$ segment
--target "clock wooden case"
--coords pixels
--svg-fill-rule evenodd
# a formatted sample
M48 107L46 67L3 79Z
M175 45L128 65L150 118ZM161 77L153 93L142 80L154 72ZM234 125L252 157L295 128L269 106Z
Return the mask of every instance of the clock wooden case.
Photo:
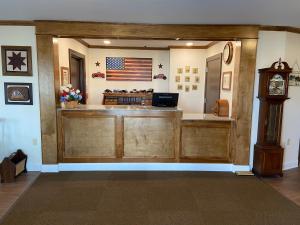
M278 62L274 62L270 68L259 69L260 78L259 76L259 90L258 97L260 101L259 120L257 142L254 148L254 155L253 172L260 176L273 176L278 175L282 176L282 169L284 149L280 146L281 136L283 105L284 101L288 98L288 77L292 70L286 62L282 62L279 60Z

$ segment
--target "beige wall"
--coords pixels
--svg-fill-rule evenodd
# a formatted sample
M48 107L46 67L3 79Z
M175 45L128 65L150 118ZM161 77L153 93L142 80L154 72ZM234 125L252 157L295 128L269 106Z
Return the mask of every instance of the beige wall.
M89 93L88 104L102 104L103 95L102 94L105 89L125 89L129 91L133 89L146 89L153 88L155 92L168 92L169 90L168 79L169 81L169 51L145 50L133 50L111 49L94 49L90 48L88 52L88 62L89 60L88 69L89 73L87 74L88 92ZM95 62L99 61L100 63L100 72L106 73L106 57L147 57L153 59L152 76L162 73L167 76L167 80L157 79L152 79L152 81L108 81L102 78L92 78L92 73L98 72L99 68L96 67ZM163 69L159 69L158 66L160 63L163 65Z

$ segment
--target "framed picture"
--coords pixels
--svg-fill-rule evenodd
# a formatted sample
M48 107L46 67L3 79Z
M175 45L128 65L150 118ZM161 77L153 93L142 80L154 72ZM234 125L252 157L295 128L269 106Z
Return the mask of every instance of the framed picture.
M198 74L198 68L193 68L192 71L193 74Z
M185 82L190 82L190 77L188 76L185 77Z
M183 90L183 85L182 84L178 84L177 87L178 92L179 91Z
M222 83L222 90L231 90L231 85L232 73L231 71L229 72L223 72Z
M300 71L295 71L297 72L292 72L289 76L289 86L300 86Z
M31 47L29 46L1 46L2 62L2 71L4 76L32 76L32 58Z
M181 68L177 68L177 72L178 74L182 74L183 73L183 69Z
M185 85L185 92L189 92L190 90L190 86L189 85Z
M185 66L185 73L190 73L190 66Z
M61 85L63 86L69 84L70 84L70 77L69 68L67 67L61 67Z
M32 92L32 84L30 83L4 83L5 99L5 104L22 105L33 105Z
M195 78L195 83L200 83L200 78L201 77L197 76Z
M175 82L178 82L176 83L180 82L180 76L176 76L175 78Z
M198 85L192 85L192 90L198 90Z

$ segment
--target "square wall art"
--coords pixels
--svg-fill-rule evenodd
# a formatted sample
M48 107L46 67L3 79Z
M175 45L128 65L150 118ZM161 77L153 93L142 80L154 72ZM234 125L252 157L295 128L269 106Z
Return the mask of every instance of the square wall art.
M32 76L32 58L31 47L29 46L1 46L2 62L2 71L4 76Z

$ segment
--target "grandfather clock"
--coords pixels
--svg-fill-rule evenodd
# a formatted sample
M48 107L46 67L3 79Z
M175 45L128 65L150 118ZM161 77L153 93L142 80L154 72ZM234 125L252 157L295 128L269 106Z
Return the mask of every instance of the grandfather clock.
M288 98L288 77L292 70L286 62L282 62L280 58L278 62L274 62L270 68L259 69L260 78L259 76L259 90L258 97L260 101L259 120L257 142L254 147L254 155L253 172L260 176L269 176L282 175L283 154L284 150L280 145L281 137L283 106L284 101Z

